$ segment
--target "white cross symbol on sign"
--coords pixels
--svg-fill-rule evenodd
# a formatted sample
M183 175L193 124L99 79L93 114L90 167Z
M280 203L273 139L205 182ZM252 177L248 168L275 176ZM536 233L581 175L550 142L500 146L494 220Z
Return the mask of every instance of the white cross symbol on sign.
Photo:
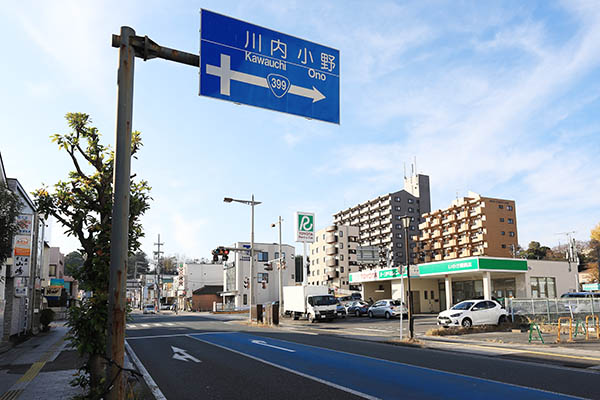
M206 73L220 78L220 95L230 96L230 84L231 80L242 82L260 87L269 88L266 78L240 72L231 69L231 59L229 55L224 54L220 54L220 66L206 64ZM291 85L288 93L312 99L312 103L325 99L325 96L317 89L313 86L312 89Z
M220 54L220 66L221 67L207 64L206 67L206 73L212 75L220 77L220 94L230 96L230 81L234 80L267 88L269 87L265 78L243 73L236 71L230 69L230 55Z

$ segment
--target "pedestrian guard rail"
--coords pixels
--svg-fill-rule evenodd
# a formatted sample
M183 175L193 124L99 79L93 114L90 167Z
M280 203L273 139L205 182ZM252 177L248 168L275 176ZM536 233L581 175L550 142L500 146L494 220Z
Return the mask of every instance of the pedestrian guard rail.
M520 317L541 322L554 323L561 317L569 317L575 320L585 320L586 316L600 316L600 298L531 298L527 299L509 298L505 298L505 308L514 321Z

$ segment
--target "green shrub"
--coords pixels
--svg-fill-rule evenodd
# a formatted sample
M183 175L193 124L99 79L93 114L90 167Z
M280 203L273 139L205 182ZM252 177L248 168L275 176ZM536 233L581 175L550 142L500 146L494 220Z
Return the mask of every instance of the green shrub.
M43 326L44 331L47 331L50 323L54 321L55 315L54 311L48 308L49 309L43 309L41 312L40 318L40 322Z

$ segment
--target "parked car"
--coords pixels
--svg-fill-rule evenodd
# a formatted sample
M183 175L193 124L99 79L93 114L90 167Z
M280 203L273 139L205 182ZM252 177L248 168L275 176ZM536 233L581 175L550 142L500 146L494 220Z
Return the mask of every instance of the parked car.
M160 309L163 310L171 310L172 308L172 304L161 304Z
M155 314L155 309L154 305L148 304L150 305L145 305L143 309L143 314Z
M354 301L350 303L348 303L346 310L348 315L354 315L357 317L368 314L369 304L361 300L357 300L359 301Z
M493 300L465 300L444 311L440 312L437 319L439 325L446 327L453 326L460 326L468 328L474 325L499 324L507 320L507 311L501 307L499 303Z
M339 302L341 301L337 301L336 308L336 318L346 318L347 312L345 307Z
M558 311L562 313L582 314L591 313L593 309L597 309L597 306L600 301L600 293L596 292L570 292L562 294L558 302Z
M370 318L379 317L384 317L388 319L399 316L401 313L404 317L408 315L408 311L405 305L402 304L400 300L387 299L376 301L368 310L368 314Z

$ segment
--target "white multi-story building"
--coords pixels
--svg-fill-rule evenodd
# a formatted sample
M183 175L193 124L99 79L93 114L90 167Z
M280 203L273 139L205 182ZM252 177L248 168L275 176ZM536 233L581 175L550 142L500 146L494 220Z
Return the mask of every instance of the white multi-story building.
M255 293L255 300L258 305L278 300L279 294L277 262L268 263L279 258L279 245L275 243L255 243L254 283ZM222 295L224 304L235 305L236 309L250 306L249 287L243 283L250 280L250 250L239 252L231 252L222 272L222 278L223 290ZM295 285L295 246L283 244L281 252L286 265L282 272L282 286ZM236 248L250 248L250 244L246 242L238 242L230 246Z
M337 292L348 290L360 290L360 287L350 287L349 280L349 273L358 271L357 256L359 229L357 226L342 225L331 225L316 232L315 238L315 242L310 244L310 261L308 279L308 285L316 285L327 286Z

